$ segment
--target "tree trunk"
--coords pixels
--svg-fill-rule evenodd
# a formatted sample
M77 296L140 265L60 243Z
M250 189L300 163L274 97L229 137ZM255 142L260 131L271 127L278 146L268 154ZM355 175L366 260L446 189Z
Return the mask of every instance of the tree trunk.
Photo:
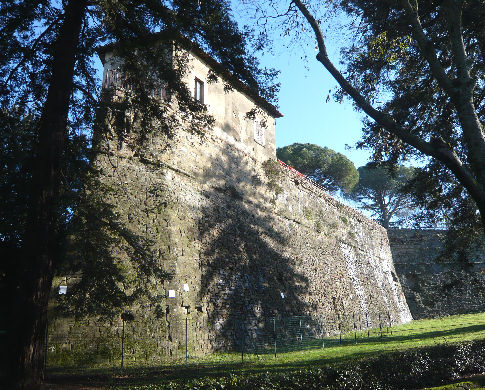
M375 200L376 203L379 210L378 217L379 215L379 221L380 223L386 230L389 229L389 223L390 217L388 213L388 205L386 204L385 197L382 191L376 191Z
M20 258L8 260L15 262L11 268L9 287L12 295L8 334L10 351L10 388L32 389L43 380L43 373L47 306L53 279L54 267L58 254L61 223L60 203L61 163L67 137L67 122L76 56L81 28L86 7L86 0L70 0L65 7L64 18L53 47L52 72L46 100L43 109L39 129L39 140L37 158L37 163L32 174L32 187L27 226L21 252Z

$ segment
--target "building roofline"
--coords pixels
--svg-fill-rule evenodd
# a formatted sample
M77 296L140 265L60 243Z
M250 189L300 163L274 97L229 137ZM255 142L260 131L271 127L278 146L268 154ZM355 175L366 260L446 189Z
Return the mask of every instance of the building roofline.
M277 118L283 117L283 114L272 104L262 97L255 91L229 71L221 64L196 44L186 37L177 32L163 31L152 35L151 39L153 43L158 42L174 41L180 44L190 52L206 63L217 75L221 77L237 90L243 93L267 111L272 117ZM118 44L112 43L95 48L103 66L105 62L105 54L109 52L115 51ZM132 43L135 44L138 39L134 39Z

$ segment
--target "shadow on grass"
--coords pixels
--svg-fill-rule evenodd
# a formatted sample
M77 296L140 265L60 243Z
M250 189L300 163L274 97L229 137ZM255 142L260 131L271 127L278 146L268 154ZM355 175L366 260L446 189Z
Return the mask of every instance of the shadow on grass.
M412 334L399 336L394 334L388 338L391 340L398 342L403 341L422 340L427 339L448 337L483 331L485 331L485 322L484 324L464 326L451 329L443 330L435 330L428 332ZM395 333L399 333L399 331L392 331Z
M78 384L98 386L105 385L125 386L163 383L167 381L183 381L203 377L216 377L225 376L236 373L256 373L270 371L274 373L285 372L302 368L337 364L349 361L372 357L383 354L390 353L390 351L369 349L340 356L319 356L312 359L302 357L301 361L284 361L285 357L280 355L271 364L270 351L260 360L243 363L239 362L223 363L191 363L187 365L178 365L170 364L154 366L132 367L126 368L122 371L116 368L81 369L51 368L47 370L47 382L58 384ZM397 343L435 338L439 340L451 336L476 332L485 331L485 324L481 324L446 330L399 336L374 336L369 338L345 339L340 343L339 339L329 339L325 340L326 351L333 350L341 346L343 353L346 347L383 345ZM306 350L300 353L315 351L321 348L321 342L315 339L315 346L308 345ZM397 350L406 348L395 347ZM255 355L248 358L254 359Z

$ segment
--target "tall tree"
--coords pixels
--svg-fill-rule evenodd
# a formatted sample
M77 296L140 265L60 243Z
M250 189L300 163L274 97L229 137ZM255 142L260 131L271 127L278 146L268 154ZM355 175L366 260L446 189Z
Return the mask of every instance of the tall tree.
M410 214L413 204L413 200L409 193L404 192L404 186L414 177L414 169L409 167L399 166L392 169L386 166L377 166L369 162L366 166L358 167L359 181L350 194L349 198L357 202L362 209L370 211L374 217L376 217L383 227L387 229L391 226L391 222L398 224L402 223L406 217Z
M438 226L446 229L446 246L443 252L446 257L451 253L456 253L459 259L466 261L470 253L468 249L477 245L477 240L481 240L482 232L480 221L480 216L475 203L466 190L449 171L430 162L427 167L415 169L414 176L404 187L404 191L412 196L417 210L413 215L414 224L430 227Z
M358 173L353 163L345 156L326 147L321 147L314 144L303 144L295 143L278 149L277 150L277 157L284 162L292 166L302 173L308 176L331 191L341 190L344 192L350 192L358 182Z
M165 106L150 99L150 92L159 80L164 80L170 93L179 101L178 107L193 119L194 127L210 121L204 107L195 101L182 81L184 66L174 69L159 63L164 53L154 34L162 30L184 35L198 44L252 89L268 99L274 98L273 71L259 69L257 59L247 51L247 35L240 32L232 19L227 1L206 0L201 2L193 0L155 1L66 0L61 2L52 0L21 0L12 2L2 2L0 6L0 47L3 54L0 59L0 109L2 113L15 111L17 118L15 129L28 129L32 162L19 164L25 171L26 188L19 185L15 189L24 191L20 199L25 200L24 212L16 220L1 224L2 228L17 224L23 228L1 231L0 235L3 263L1 274L10 293L8 332L11 387L20 387L39 382L42 378L46 307L55 268L59 263L62 244L65 240L65 227L73 212L71 200L83 192L69 186L66 176L66 157L72 155L85 162L88 156L71 148L74 137L87 134L88 142L96 110L105 110L97 104L100 81L96 79L93 63L97 46L110 43L120 43L116 48L125 59L123 67L127 80L133 87L131 92L117 102L116 112L121 120L127 112L135 112L142 129L139 139L140 143L155 116L159 122L161 131L171 134L178 125ZM3 152L16 144L23 149L22 132L16 130ZM35 118L31 127L24 126L28 117ZM11 118L2 123L2 129L11 122ZM102 99L103 103L114 103L109 99ZM135 54L133 42L138 46Z
M417 0L387 0L383 1L351 0L338 1L328 0L326 4L344 12L350 21L356 20L352 41L343 58L348 67L341 71L334 65L327 52L323 21L327 21L318 10L323 3L309 0L290 0L288 9L279 16L284 19L284 30L300 40L309 32L316 42L317 59L335 79L343 91L368 117L362 145L374 147L376 161L387 159L394 163L414 156L430 158L442 169L448 170L474 201L481 216L482 231L485 231L485 82L485 3L480 0L449 0L439 1Z

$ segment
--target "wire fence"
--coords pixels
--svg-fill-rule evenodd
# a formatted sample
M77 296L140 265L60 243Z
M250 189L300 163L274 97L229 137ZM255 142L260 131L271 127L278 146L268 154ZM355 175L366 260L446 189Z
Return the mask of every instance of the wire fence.
M224 324L213 327L209 333L196 319L190 318L172 320L169 327L154 327L141 320L123 321L119 324L103 327L96 323L70 325L47 336L46 367L79 367L89 368L104 367L121 368L133 366L143 366L168 365L172 367L187 365L202 365L235 364L256 362L260 363L269 360L295 358L294 353L316 350L322 350L323 355L328 348L369 343L393 343L397 347L401 341L407 341L417 338L429 338L478 331L485 335L485 320L481 319L468 322L451 323L444 327L417 327L395 326L383 316L375 328L366 327L365 319L354 317L354 322L343 326L342 322L327 322L307 316L294 316L285 318L271 317L262 319L256 323L240 319L231 319Z

